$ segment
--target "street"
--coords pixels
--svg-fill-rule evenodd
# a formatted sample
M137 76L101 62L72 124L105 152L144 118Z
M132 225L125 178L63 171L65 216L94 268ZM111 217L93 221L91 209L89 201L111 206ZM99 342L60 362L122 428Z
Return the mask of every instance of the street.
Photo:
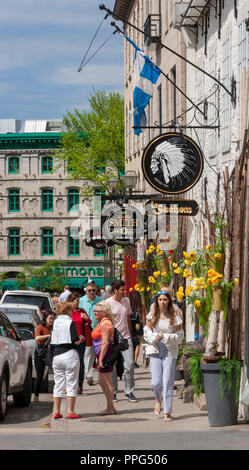
M94 386L85 385L83 395L77 396L76 411L82 414L82 419L69 421L66 417L66 399L63 400L62 411L64 418L56 421L52 419L52 394L41 394L39 403L32 402L29 408L14 408L10 397L7 417L0 427L0 450L80 450L85 451L104 450L108 451L115 450L242 450L249 450L248 425L241 422L235 426L219 428L209 427L207 411L201 411L195 403L185 403L174 394L173 413L174 420L168 424L163 421L163 414L157 416L153 413L154 405L153 395L150 389L150 377L149 370L144 368L140 361L140 368L135 370L136 384L135 395L139 399L139 403L131 403L125 399L122 391L123 381L119 383L118 401L115 405L118 413L116 416L108 416L100 417L95 414L103 409L105 402L104 397L97 382L97 371L94 372ZM178 384L182 382L174 382Z

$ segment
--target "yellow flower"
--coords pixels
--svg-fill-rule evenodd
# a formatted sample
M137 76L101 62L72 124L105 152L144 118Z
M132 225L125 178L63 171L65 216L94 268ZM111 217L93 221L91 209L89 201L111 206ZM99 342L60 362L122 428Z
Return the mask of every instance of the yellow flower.
M129 290L131 293L133 290L132 286Z
M194 260L196 260L197 256L195 252L191 251L190 250L189 256Z
M161 274L161 276L166 276L166 272L164 270Z
M183 254L184 258L189 259L189 256L187 252L185 251L183 251Z
M141 287L140 292L144 292L145 288L143 287Z
M157 254L160 250L160 244L158 244L156 248L156 249Z
M189 276L188 278L191 282L193 280L193 276Z
M197 292L200 288L201 287L198 286L194 287L194 291Z
M155 249L154 245L151 245L150 244L149 249L151 252L155 250Z
M179 292L183 292L183 287L181 285L178 290Z
M195 286L200 286L202 282L200 278L196 278L195 281Z
M217 284L219 281L218 277L216 276L214 276L211 278L212 284Z
M238 278L234 278L234 284L237 285L239 284L239 282Z
M160 257L163 253L163 251L159 251L158 254Z
M212 285L212 281L210 277L207 281L208 286L209 285Z
M153 294L156 294L157 292L157 290L153 290Z
M196 308L200 307L201 303L200 300L195 300L194 303L195 307L198 307Z
M208 272L208 277L212 277L216 274L215 273L214 269L209 269Z
M185 259L185 263L188 267L189 266L191 265L191 261L189 259Z
M177 274L181 274L182 272L182 268L179 267L177 268L173 271Z
M172 265L174 268L177 268L178 264L177 266L177 263L173 262Z
M206 248L207 252L208 251L211 249L211 245L207 245Z
M222 256L220 253L216 253L214 256L214 257L216 260L220 260Z
M136 264L133 264L132 267L135 268L136 266Z
M146 290L149 291L150 291L151 288L148 286Z
M155 283L156 281L153 276L149 276L148 281L151 283Z

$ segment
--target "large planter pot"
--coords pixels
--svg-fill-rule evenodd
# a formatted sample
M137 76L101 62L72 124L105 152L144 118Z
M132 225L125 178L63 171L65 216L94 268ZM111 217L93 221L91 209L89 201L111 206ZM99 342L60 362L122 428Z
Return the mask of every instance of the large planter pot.
M219 311L224 310L224 306L222 300L222 291L221 289L216 287L212 287L212 310L214 310Z
M236 405L236 399L235 374L233 374L232 379L234 383L231 391L226 391L224 398L221 398L220 379L220 372L221 368L219 363L212 364L200 364L204 379L204 387L205 393L208 412L208 417L210 426L220 427L223 426L229 426L237 424L238 410L238 402Z

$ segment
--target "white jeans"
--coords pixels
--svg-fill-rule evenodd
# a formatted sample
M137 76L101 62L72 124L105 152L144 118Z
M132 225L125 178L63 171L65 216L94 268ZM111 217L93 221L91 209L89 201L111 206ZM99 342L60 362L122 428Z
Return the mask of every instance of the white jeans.
M86 347L85 352L84 359L85 373L85 377L88 378L93 378L93 372L92 368L94 363L95 357L93 346L88 346L90 347Z
M53 391L53 396L57 398L62 398L64 395L64 391L66 385L67 396L73 397L77 397L78 382L79 368L80 364L78 352L73 349L54 357L53 360L54 381L55 383Z
M149 355L150 359L151 386L151 387L154 392L155 396L157 402L161 403L162 398L163 399L164 409L164 413L167 414L167 413L171 414L172 410L173 394L174 389L175 369L176 360L168 356L168 351L165 345L159 342L159 354ZM162 392L163 396L160 396Z

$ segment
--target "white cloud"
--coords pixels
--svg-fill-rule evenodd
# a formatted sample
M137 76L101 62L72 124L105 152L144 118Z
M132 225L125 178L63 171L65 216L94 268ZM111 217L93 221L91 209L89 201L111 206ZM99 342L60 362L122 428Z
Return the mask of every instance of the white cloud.
M74 68L69 66L56 69L51 75L44 75L41 79L42 81L46 81L54 83L61 85L90 85L107 86L116 85L122 81L123 73L123 65L104 64L106 65L90 65L80 72L79 72Z

